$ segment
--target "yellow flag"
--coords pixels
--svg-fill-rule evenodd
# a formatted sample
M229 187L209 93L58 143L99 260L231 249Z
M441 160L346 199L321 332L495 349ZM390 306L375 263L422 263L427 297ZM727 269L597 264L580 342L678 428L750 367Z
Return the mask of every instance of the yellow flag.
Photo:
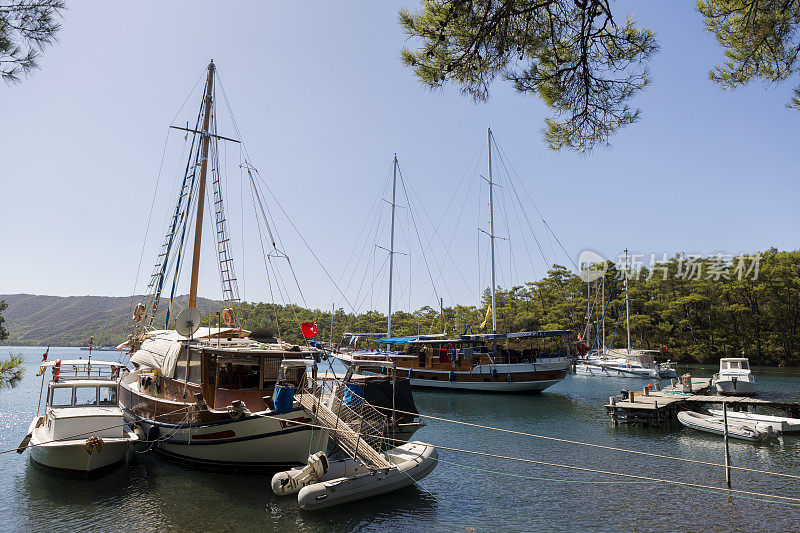
M483 322L480 326L481 329L485 328L486 325L491 315L491 306L487 306L487 309L484 321Z

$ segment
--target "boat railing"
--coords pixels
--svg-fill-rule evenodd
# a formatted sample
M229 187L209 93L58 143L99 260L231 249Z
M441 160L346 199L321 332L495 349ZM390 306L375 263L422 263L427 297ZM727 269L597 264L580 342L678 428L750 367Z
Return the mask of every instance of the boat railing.
M113 380L118 378L120 373L118 368L100 367L85 366L81 367L70 365L60 367L58 374L58 381L91 380ZM55 371L53 371L53 376L55 379Z

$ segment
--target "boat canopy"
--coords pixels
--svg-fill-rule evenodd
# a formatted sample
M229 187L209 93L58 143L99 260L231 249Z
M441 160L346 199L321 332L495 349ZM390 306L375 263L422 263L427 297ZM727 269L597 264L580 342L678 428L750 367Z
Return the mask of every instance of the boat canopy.
M378 339L374 342L391 346L405 344L411 341L417 340L424 337L418 336L404 336L406 337L383 338Z
M565 336L571 334L572 330L549 330L543 331L520 332L504 334L484 334L462 335L456 338L446 338L442 335L425 335L385 338L378 339L374 342L393 346L412 342L417 343L431 342L448 343L455 343L465 341L481 341L502 339L533 338L544 338Z
M510 339L542 338L559 337L569 335L573 333L571 330L545 330L541 331L518 332L503 334L487 334L461 335L460 338L467 340L487 340Z

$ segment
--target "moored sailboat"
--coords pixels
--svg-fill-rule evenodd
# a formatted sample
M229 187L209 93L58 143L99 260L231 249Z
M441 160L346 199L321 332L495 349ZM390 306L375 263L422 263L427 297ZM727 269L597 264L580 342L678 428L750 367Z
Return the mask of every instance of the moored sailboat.
M397 158L394 159L391 236L389 255L389 311L386 337L375 341L387 347L382 353L360 352L337 354L338 358L347 364L355 364L358 360L382 357L396 365L397 372L408 378L414 387L494 392L539 392L563 380L572 364L567 345L564 341L571 332L567 330L533 331L498 334L497 329L494 203L494 188L498 184L493 182L492 151L493 142L491 129L487 129L488 157L489 210L490 216L488 235L490 239L491 259L491 304L492 334L463 334L451 337L422 335L399 337L392 337L392 277L394 230L394 213L397 170ZM556 349L543 348L540 343L549 342L557 344ZM371 335L349 334L355 338L375 336ZM405 347L398 351L389 351L388 347Z
M215 66L212 60L208 67L205 88L195 128L180 128L193 138L176 206L149 285L150 293L147 303L137 305L132 316L138 327L127 343L135 370L124 377L121 384L120 402L128 422L139 428L144 438L155 450L176 458L198 463L216 465L250 465L271 467L301 464L311 451L324 450L328 442L326 433L313 430L308 415L288 391L303 380L307 369L320 354L315 348L284 343L272 331L244 331L237 316L238 290L234 271L220 180L218 140L232 140L216 134L214 78ZM226 307L218 313L223 326L199 328L202 318L196 307L207 176L210 168L212 178L217 254ZM169 266L175 265L170 305L179 273L184 242L191 229L190 216L196 210L190 287L188 305L175 319L175 330L154 330L152 325L157 313ZM251 172L252 168L245 160L254 199L269 231L261 200ZM306 361L302 364L287 364L286 359Z

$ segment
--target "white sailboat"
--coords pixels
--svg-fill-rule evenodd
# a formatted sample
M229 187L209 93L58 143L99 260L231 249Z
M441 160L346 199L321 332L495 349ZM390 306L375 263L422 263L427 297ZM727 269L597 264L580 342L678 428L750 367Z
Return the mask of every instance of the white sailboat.
M605 308L602 314L601 325L597 327L602 329L602 336L601 347L579 360L576 364L574 369L575 375L624 378L665 379L676 377L676 372L671 362L657 363L653 355L661 352L654 350L631 349L628 280L627 248L625 254L624 282L625 298L627 343L626 349L618 349L606 348L605 341ZM602 298L605 306L605 275L602 279ZM590 312L587 311L587 336L589 331Z

